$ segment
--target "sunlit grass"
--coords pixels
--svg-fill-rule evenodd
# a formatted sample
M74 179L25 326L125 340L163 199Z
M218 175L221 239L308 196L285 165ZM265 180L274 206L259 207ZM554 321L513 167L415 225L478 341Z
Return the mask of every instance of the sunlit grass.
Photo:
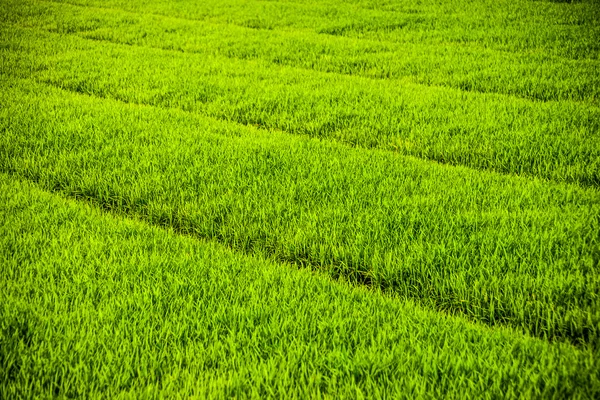
M0 398L40 397L177 398L596 398L600 392L598 353L600 342L600 138L599 76L600 8L596 1L478 1L262 0L151 1L99 0L41 1L2 0L0 8Z
M0 396L4 398L35 397L111 397L286 398L333 397L337 398L494 397L590 398L598 393L597 366L592 354L564 344L551 344L503 329L490 329L421 309L412 302L387 298L378 293L327 280L324 276L236 253L221 245L202 242L137 221L107 215L89 205L67 200L0 174L0 247L2 258L0 273Z
M1 169L37 181L41 186L73 197L89 199L105 208L140 217L155 225L172 227L183 233L217 240L243 251L326 271L358 283L373 285L413 298L442 311L459 312L490 324L511 324L540 337L567 338L575 342L597 343L600 318L597 294L600 281L597 274L600 195L594 190L428 163L383 151L352 149L338 144L276 132L267 132L173 110L128 105L115 101L96 99L38 85L25 84L5 88L4 95L15 102L4 110L5 134L0 155Z

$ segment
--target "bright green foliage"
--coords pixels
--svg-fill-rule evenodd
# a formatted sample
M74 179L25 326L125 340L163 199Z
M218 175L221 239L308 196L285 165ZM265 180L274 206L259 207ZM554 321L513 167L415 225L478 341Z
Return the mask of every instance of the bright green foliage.
M347 37L350 32L356 32L359 22L347 23L354 28L344 30L343 37L325 35L310 31L257 29L245 26L196 21L179 18L171 18L150 14L131 13L107 8L90 8L52 3L45 3L32 9L29 2L23 0L11 5L10 16L22 26L33 27L64 34L75 34L88 39L208 55L220 55L241 59L262 59L274 63L320 71L379 78L407 78L416 83L447 86L472 91L510 94L521 97L545 100L574 99L596 103L600 89L600 77L597 73L600 63L596 55L588 53L572 59L561 56L551 56L547 52L508 52L504 49L484 48L476 42L468 46L450 41L427 41L423 36L432 30L420 30L417 41L407 41L406 34L415 31L401 24L410 24L410 20L423 20L423 17L405 16L399 20L392 14L385 18L395 19L398 26L393 32L405 34L400 42L389 42L389 30L384 37L369 39L361 38ZM377 20L369 22L374 28L390 26ZM318 31L336 31L337 27L327 27ZM584 35L595 32L587 29L577 34Z
M211 120L180 111L127 105L114 101L97 99L36 85L5 89L4 132L0 168L34 180L44 187L91 200L105 208L136 215L152 223L175 228L179 232L217 240L244 251L329 271L333 275L378 286L448 312L458 311L490 324L507 323L542 337L565 337L575 342L597 342L600 334L598 254L600 223L600 194L593 190L428 163L383 151L347 148L343 145Z
M460 90L442 86L431 86L393 79L387 80L344 74L334 74L275 64L269 58L249 60L212 55L219 46L208 39L205 53L189 53L138 46L125 46L63 34L72 28L57 28L61 34L35 31L10 26L3 31L11 43L4 69L5 74L30 78L69 90L134 103L181 109L235 122L339 141L368 148L376 147L440 162L521 175L529 175L596 186L600 185L600 110L595 100L600 62L592 61L580 70L562 62L552 67L548 77L538 77L539 84L507 78L518 86L541 88L553 75L557 86L550 91L579 87L593 96L589 102L569 101L543 103L513 96ZM455 71L464 70L460 65L436 56L436 63L442 63ZM573 78L562 79L553 72L557 67ZM493 62L502 71L510 70L511 63ZM423 69L436 71L425 59ZM295 48L288 48L287 53L300 54ZM487 79L464 77L481 83ZM530 62L538 68L540 62L538 58ZM517 70L516 75L528 77L527 73ZM483 91L495 91L493 86Z
M312 32L330 35L389 42L446 44L473 44L502 51L527 53L540 51L548 55L577 59L598 59L600 45L597 40L600 33L600 8L596 0L584 0L568 5L548 1L510 0L479 0L475 2L460 0L423 0L416 2L389 0L354 1L350 0L258 1L252 0L241 3L237 0L180 0L176 2L156 1L104 0L57 0L57 4L73 4L128 11L138 14L148 14L213 23L223 23L255 29L269 30ZM39 10L40 6L36 4L35 9Z
M378 293L330 281L322 276L234 253L223 246L205 243L135 221L103 215L99 210L43 192L29 185L0 174L0 247L2 258L0 276L0 398L37 397L169 397L194 395L200 398L299 398L330 397L341 398L490 397L591 398L600 393L597 365L592 355L563 344L550 344L503 329L489 329L421 309L410 302L385 297Z
M70 396L145 397L422 397L593 398L599 394L600 297L600 4L596 1L421 0L417 2L382 0L178 0L76 0L66 1L0 0L0 398Z

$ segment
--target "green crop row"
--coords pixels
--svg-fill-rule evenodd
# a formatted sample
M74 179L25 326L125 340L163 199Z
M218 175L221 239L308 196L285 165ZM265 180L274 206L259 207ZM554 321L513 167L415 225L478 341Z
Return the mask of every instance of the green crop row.
M448 86L469 91L510 94L521 97L544 100L575 100L596 103L600 96L600 60L571 60L549 56L545 53L511 53L475 46L467 46L454 43L393 43L333 36L303 31L259 30L241 26L218 24L99 8L85 8L63 4L20 1L10 5L6 19L23 26L39 28L65 34L75 33L86 38L140 46L155 47L172 50L247 59L263 59L273 63L323 71L385 79L407 78L411 81L419 84Z
M571 398L592 399L600 396L600 179L600 3L596 0L321 0L1 0L0 5L0 398L12 398Z
M90 41L77 37L5 26L1 33L4 44L2 72L6 75L30 78L72 91L134 103L176 108L222 119L300 134L332 139L365 147L377 147L440 162L514 174L527 175L594 186L600 185L600 108L573 102L536 102L500 95L462 92L458 90L311 71L254 60L240 60L216 56L184 53Z
M551 344L502 329L490 329L421 309L412 303L329 280L320 275L241 255L215 243L205 243L135 221L108 215L92 207L44 192L32 185L0 173L0 398L108 397L113 398L304 398L497 398L593 398L600 393L597 361L592 354L565 344Z
M60 191L69 196L87 199L102 207L199 237L214 239L245 252L328 272L333 276L378 287L436 309L459 314L492 325L511 325L539 337L564 339L597 346L600 332L599 271L600 194L597 190L436 164L380 150L355 149L332 142L210 119L175 109L169 110L91 97L25 81L4 82L1 98L0 170L38 182L43 188Z
M193 0L171 2L155 1L101 0L70 0L56 2L117 9L248 27L259 30L296 30L379 41L441 44L450 43L463 44L467 43L509 52L541 52L549 56L559 56L577 59L598 59L600 52L600 6L596 0L581 1L576 4L562 4L525 0L447 1L391 2L371 1L362 3L333 1L325 2L294 2L219 0L207 0L200 2Z

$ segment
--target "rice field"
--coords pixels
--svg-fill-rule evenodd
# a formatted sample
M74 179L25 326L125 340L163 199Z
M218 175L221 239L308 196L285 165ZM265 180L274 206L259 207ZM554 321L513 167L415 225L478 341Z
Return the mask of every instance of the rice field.
M181 398L594 398L600 395L600 58L600 4L594 1L474 1L326 0L97 1L0 0L0 398Z

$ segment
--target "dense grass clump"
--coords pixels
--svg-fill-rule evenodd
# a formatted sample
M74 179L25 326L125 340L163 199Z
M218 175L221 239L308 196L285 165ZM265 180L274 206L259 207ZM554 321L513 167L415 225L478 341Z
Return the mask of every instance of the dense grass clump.
M595 398L599 394L600 295L600 6L596 0L573 2L515 0L440 1L306 0L177 0L80 0L58 1L2 0L0 8L0 397L79 397L428 398Z
M257 29L252 27L186 19L128 12L107 8L85 8L68 4L50 3L34 7L28 2L19 1L11 7L11 16L20 26L40 28L46 31L78 36L96 41L116 43L212 56L220 55L238 59L253 59L310 70L383 79L401 79L430 86L443 86L484 93L501 93L523 98L546 100L577 100L597 104L600 78L596 72L600 66L597 57L566 58L562 56L551 56L546 52L510 52L500 49L471 43L465 46L428 40L422 37L414 41L407 41L405 36L401 42L352 37L360 25L361 36L369 29L386 29L386 39L394 31L410 32L414 21L423 21L424 17L407 15L395 22L384 24L375 20L366 25L354 22L342 27L321 28L318 32L289 30ZM421 31L421 37L431 31Z
M276 398L341 397L362 398L385 397L408 398L437 396L450 397L592 397L600 392L595 361L590 354L565 345L553 345L503 329L490 329L424 310L409 302L397 300L300 270L292 269L258 258L244 256L218 244L201 242L133 220L104 215L99 209L50 194L24 182L0 174L0 249L3 253L0 286L0 396L4 398L33 397L187 397L218 398L231 397Z
M313 72L269 63L195 54L175 53L152 48L123 46L48 33L36 33L18 28L7 28L6 34L17 47L9 52L5 68L6 74L29 78L71 91L133 103L180 109L238 123L334 140L357 146L384 149L450 164L461 164L480 169L540 177L597 186L600 181L600 140L597 134L600 108L581 102L558 102L542 103L494 94L472 93L454 89L419 85L344 75Z
M19 100L6 109L0 168L77 198L89 199L105 208L136 215L152 223L194 235L217 240L249 253L260 253L275 259L329 271L335 277L341 276L414 298L441 310L462 313L489 324L510 324L541 337L566 338L576 343L598 343L600 317L598 303L598 235L600 208L600 195L594 190L426 163L387 152L357 149L307 138L258 130L177 111L127 105L27 83L3 91L14 100L28 98L27 108Z

